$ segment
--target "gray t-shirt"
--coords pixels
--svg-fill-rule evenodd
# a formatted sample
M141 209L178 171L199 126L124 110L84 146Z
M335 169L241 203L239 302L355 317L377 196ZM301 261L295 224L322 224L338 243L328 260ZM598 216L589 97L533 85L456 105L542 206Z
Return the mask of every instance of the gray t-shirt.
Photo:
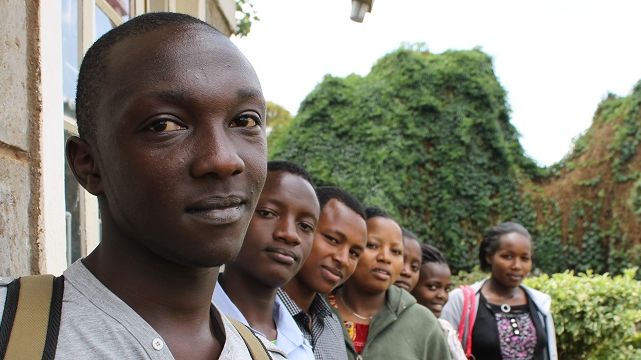
M166 343L158 333L130 307L102 284L81 262L77 261L64 272L65 283L59 336L55 359L116 359L120 360L133 359L174 359ZM223 324L226 340L219 359L250 359L251 357L241 336L225 316L216 311L217 315ZM6 296L6 278L0 284L0 318L1 320Z

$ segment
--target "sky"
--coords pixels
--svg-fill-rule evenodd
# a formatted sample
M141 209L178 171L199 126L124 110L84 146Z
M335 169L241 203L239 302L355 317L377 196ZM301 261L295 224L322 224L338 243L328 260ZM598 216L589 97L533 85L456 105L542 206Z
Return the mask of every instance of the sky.
M641 0L375 0L371 13L366 14L363 24L350 21L351 0L252 0L260 20L254 23L248 37L232 39L254 65L262 84L265 97L296 114L300 103L327 74L343 77L353 73L365 76L377 59L405 44L424 43L432 54L451 49L469 49L479 47L493 58L496 75L508 94L512 123L521 135L520 141L527 154L541 165L547 166L559 161L571 149L572 141L589 128L598 103L609 93L626 96L641 77Z

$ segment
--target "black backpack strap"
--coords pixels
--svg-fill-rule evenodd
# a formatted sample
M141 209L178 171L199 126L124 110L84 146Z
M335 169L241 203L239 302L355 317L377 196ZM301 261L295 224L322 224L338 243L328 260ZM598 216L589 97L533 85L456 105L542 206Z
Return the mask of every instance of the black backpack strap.
M64 280L63 276L56 278L50 275L39 275L35 276L28 276L17 279L8 286L5 310L0 328L0 357L7 360L20 359L54 359L57 345L60 323L62 301L64 290Z
M20 279L16 279L7 285L7 292L3 314L0 324L0 359L5 359L5 356L15 316L18 300L20 288Z
M59 276L54 279L51 299L50 310L45 347L43 353L42 360L54 360L58 341L58 337L61 323L61 317L62 303L64 292L64 276Z

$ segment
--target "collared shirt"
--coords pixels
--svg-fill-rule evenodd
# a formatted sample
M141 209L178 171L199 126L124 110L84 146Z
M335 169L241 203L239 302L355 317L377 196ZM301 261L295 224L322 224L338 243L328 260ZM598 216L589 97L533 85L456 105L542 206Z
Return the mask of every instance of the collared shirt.
M306 314L287 294L285 291L279 289L278 296L296 322L306 338L312 344L314 355L317 360L343 360L347 359L347 355L342 327L340 321L327 302L320 294L316 295L310 307L310 315Z
M153 360L175 360L168 345L159 333L126 303L106 287L78 260L65 271L64 291L58 341L55 358L65 360L88 359L138 360L144 359ZM212 306L212 313L225 335L225 342L219 359L231 360L251 358L244 341L228 319ZM3 278L0 282L0 305L4 305L6 294L6 282ZM0 306L0 320L2 311L5 306Z
M293 318L285 308L278 296L276 296L273 317L277 330L276 346L285 353L288 359L297 360L314 360L314 354L310 342L306 339ZM219 308L221 312L228 316L237 320L251 328L248 322L242 313L238 308L231 300L217 281L215 288L212 301ZM259 335L259 338L266 339L266 337L258 331L252 328L253 331ZM273 358L275 354L270 351Z

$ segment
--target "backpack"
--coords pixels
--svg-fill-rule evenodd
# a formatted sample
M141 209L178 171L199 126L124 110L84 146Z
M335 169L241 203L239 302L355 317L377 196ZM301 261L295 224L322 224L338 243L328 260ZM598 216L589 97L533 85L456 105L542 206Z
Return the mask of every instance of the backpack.
M459 340L463 346L465 354L468 359L474 359L472 352L472 334L476 316L476 296L474 290L469 286L462 285L461 288L463 295L463 307L460 320L459 319L458 336Z
M11 360L50 360L54 359L57 345L60 326L61 312L64 289L64 276L56 277L49 275L37 275L18 278L7 285L7 293L4 310L0 324L0 359ZM243 339L251 355L253 360L271 360L271 357L262 343L250 329L240 322L230 319L232 323Z

